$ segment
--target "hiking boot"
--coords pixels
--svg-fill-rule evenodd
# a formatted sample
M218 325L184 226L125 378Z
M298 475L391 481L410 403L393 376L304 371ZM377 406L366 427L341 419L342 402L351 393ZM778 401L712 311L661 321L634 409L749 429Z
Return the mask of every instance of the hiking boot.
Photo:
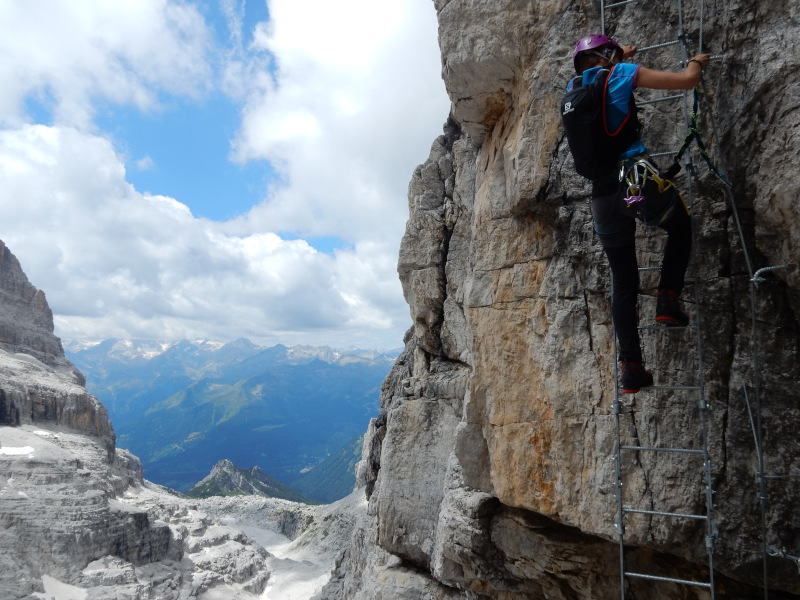
M651 373L644 368L644 363L640 361L630 361L622 360L620 363L622 373L621 378L622 393L636 393L643 387L649 387L653 385L653 377Z
M656 321L660 324L668 326L687 326L689 323L689 317L681 310L679 302L679 292L672 290L658 290L658 296L656 310Z

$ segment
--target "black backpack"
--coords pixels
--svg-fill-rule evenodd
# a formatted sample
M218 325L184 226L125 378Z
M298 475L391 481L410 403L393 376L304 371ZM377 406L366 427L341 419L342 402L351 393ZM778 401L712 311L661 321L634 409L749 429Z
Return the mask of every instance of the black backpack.
M617 166L617 157L629 148L639 137L639 123L635 104L631 98L628 116L616 132L610 132L605 122L604 107L608 78L611 72L607 69L602 69L591 84L583 85L581 75L573 79L573 88L561 100L561 115L569 146L574 160L577 173L591 180L598 180L614 176Z

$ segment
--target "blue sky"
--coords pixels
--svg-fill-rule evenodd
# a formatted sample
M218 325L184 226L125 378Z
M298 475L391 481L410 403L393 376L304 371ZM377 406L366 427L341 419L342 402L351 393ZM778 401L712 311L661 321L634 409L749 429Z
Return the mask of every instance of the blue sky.
M97 0L0 2L0 207L0 238L20 260L31 282L47 294L59 336L68 341L131 338L226 340L244 336L257 342L395 348L411 322L396 273L397 255L407 216L406 186L416 165L424 161L448 114L449 103L441 80L434 5L430 0L306 0L140 0L130 4Z
M106 106L99 112L97 122L100 129L111 135L127 158L128 179L140 191L165 195L180 199L189 206L195 216L221 221L242 215L261 200L268 185L277 177L268 161L262 160L242 164L231 161L231 143L240 125L239 107L235 101L216 88L200 99L165 97L160 111L144 112L128 107ZM210 28L216 44L223 48L230 41L231 31L220 3L205 1L196 4ZM258 23L268 21L269 15L265 0L246 0L240 4L242 45L252 44L252 33Z
M221 221L242 215L261 200L266 189L278 177L267 160L238 163L231 160L231 143L240 125L240 105L220 89L213 88L199 98L159 94L159 107L144 111L134 106L107 102L97 104L94 122L104 135L109 136L126 167L128 180L141 192L171 196L189 206L195 216ZM230 47L232 31L221 2L205 1L193 3L203 17L216 46L220 48ZM268 21L269 15L265 0L240 0L237 7L241 21L241 45L252 44L252 33L258 23ZM51 111L56 99L45 91L26 97L26 109L34 122L50 125L55 122Z
M218 91L201 102L179 99L166 102L164 108L154 113L144 113L129 107L110 107L98 114L97 125L113 138L117 150L126 156L127 179L141 192L166 195L181 200L189 206L195 216L221 221L242 215L262 198L266 189L277 177L268 161L262 160L240 163L232 162L230 144L240 124L236 104Z

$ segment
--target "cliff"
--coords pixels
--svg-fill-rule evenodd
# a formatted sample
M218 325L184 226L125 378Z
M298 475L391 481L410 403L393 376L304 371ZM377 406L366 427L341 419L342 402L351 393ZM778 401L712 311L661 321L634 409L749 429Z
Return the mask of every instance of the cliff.
M620 597L615 461L614 359L608 267L592 228L588 185L574 173L556 106L572 73L571 50L577 38L600 29L599 4L592 1L436 0L443 77L452 102L451 118L409 184L409 218L397 265L413 322L404 351L383 386L380 415L372 425L359 475L369 497L369 510L321 598L372 600L461 598L507 600L530 598L591 599ZM800 598L800 577L792 557L800 556L800 517L795 509L799 479L766 479L763 521L754 428L761 431L765 473L800 474L800 443L794 433L800 424L800 271L794 267L769 271L756 286L750 279L757 268L800 263L798 145L800 128L798 54L793 50L800 28L798 3L733 2L684 2L681 16L676 3L627 3L609 16L607 32L622 43L643 46L665 41L682 21L693 44L720 56L705 73L698 125L711 146L725 149L712 157L731 180L729 189L699 161L691 184L684 171L676 180L683 191L691 186L697 245L690 273L697 296L685 295L690 314L698 304L702 353L688 331L643 330L643 351L658 385L691 385L701 360L715 505L712 515L717 593L732 598L761 597L763 546L769 547L767 585L772 598ZM628 562L669 577L707 581L704 526L654 515L640 515L627 521ZM654 390L623 399L621 422L623 444L695 449L702 436L697 397L680 391ZM626 460L625 501L652 510L704 514L703 465L686 458L641 455ZM661 103L643 106L644 138L652 151L677 150L686 129L680 110ZM706 598L708 593L669 583L627 579L632 598ZM659 230L639 231L641 266L655 265L665 240ZM654 316L655 279L644 273L640 303L643 324ZM678 69L676 55L656 50L635 59L654 68Z

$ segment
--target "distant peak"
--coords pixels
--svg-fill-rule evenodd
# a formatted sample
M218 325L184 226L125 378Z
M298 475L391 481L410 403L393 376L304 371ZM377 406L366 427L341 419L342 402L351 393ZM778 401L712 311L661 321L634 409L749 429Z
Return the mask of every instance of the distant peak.
M269 476L258 465L246 470L238 468L228 459L222 459L216 463L209 474L189 491L187 495L191 497L205 498L213 496L254 495L284 499L298 502L309 503L308 499L292 488Z

